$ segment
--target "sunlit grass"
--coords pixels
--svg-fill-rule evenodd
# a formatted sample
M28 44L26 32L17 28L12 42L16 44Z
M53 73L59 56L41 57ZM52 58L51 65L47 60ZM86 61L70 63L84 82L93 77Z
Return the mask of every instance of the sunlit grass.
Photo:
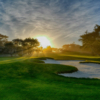
M65 56L75 57L84 58L100 58L100 56L89 56L77 55L70 55L66 54L68 55L64 54L60 54L58 55Z
M77 54L72 52L73 53L69 52L71 53L66 52L68 53L43 53L45 54L41 56L44 57L49 57L53 58L57 60L89 60L100 61L100 56L93 56L84 54L78 53ZM39 55L38 57L40 57Z
M1 58L0 56L0 64L1 64L5 63L3 64L7 63L11 63L17 61L21 61L29 58L26 57L18 57L20 58L16 57L12 57L14 58L9 57L5 58L7 57Z
M89 60L87 61L91 60L89 61L95 61L93 62L98 61L96 62L100 61L100 56L93 56L80 53L73 52L59 53L46 53L42 52L44 53L34 53L32 58L38 58L42 57L46 58L44 57L48 58L47 57L56 59L57 60ZM32 57L18 57L20 58L16 57L11 58L13 57L2 57L4 58L0 58L0 63L9 63L17 61L23 61L25 59L29 59Z

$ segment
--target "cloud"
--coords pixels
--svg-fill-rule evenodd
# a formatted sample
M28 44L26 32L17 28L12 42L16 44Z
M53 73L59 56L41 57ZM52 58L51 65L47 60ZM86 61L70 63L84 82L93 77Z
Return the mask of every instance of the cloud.
M74 42L79 43L78 40L80 35L85 34L83 33L87 30L92 31L95 24L100 24L100 18L99 20L100 12L100 1L98 0L93 1L93 0L50 0L22 0L24 1L18 0L0 0L0 33L7 35L11 38L9 39L18 38L22 38L38 36L39 34L41 35L45 35L51 38L52 42L55 43L55 46L59 47L63 45L63 44L70 43Z

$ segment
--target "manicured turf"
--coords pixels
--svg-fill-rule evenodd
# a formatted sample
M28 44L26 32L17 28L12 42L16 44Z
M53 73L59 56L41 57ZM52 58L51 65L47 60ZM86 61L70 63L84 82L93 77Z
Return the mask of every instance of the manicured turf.
M33 61L37 61L41 62L39 60L30 58L31 59L23 59L23 61L19 62L15 62L9 63L5 61L5 64L0 64L0 100L38 100L36 99L43 100L49 100L51 99L47 97L50 96L52 100L54 97L55 99L54 93L55 95L54 91L51 90L55 88L59 88L58 86L56 87L57 81L59 81L58 84L61 81L63 81L63 77L57 75L57 73L65 71L68 72L72 72L77 71L77 68L70 66L61 65L53 64L40 64ZM56 89L55 92L59 90L60 89ZM51 94L49 93L52 92ZM52 98L51 96L52 93Z
M87 61L82 61L79 63L93 63L100 64L100 61L95 61L85 60Z
M57 60L85 60L96 61L100 61L100 56L94 56L87 54L89 55L80 53L74 52L67 52L63 53L45 53L37 56L40 57L49 57L53 58Z
M46 58L42 58L36 59L38 58L33 59L31 56L31 58L27 57L22 57L20 58L6 58L6 60L3 59L4 60L0 61L0 100L97 100L95 99L99 100L100 98L100 80L98 79L87 79L79 78L81 79L73 78L68 78L61 76L57 75L57 73L62 72L72 72L77 70L77 68L70 66L61 65L53 64L44 64L44 62L42 62L38 59L45 59ZM1 59L3 58L0 58Z

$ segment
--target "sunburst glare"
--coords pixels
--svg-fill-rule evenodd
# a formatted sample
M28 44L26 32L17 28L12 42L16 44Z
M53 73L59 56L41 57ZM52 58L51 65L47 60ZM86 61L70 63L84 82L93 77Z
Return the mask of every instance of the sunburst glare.
M36 37L40 43L40 47L41 45L44 49L45 48L48 46L52 46L49 39L47 37L43 36L38 36L40 37Z

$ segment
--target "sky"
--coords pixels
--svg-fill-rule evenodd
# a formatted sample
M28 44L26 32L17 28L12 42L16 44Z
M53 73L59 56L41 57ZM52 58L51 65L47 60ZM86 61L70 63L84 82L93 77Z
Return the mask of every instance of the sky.
M93 29L96 24L100 25L100 0L0 0L0 32L1 34L9 36L9 40L11 40L17 38L23 38L21 39L27 38L29 37L34 38L38 36L45 36L49 38L53 45L52 46L56 47L60 47L65 44L73 43L74 42L77 44L81 44L81 42L77 40L80 38L80 35L84 34L87 29L89 32L93 31Z

